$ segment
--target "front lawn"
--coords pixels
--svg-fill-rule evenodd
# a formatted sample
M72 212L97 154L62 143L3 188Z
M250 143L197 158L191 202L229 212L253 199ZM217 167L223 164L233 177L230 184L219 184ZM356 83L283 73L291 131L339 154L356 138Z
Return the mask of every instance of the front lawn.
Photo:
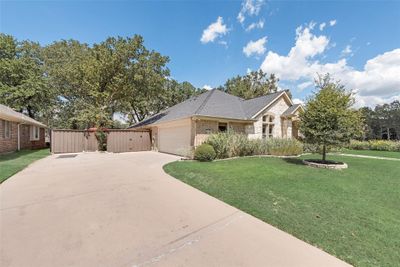
M47 156L50 154L49 149L43 149L39 150L24 150L17 152L8 154L0 155L0 184L8 178L24 168L33 162L37 160Z
M245 158L207 163L184 161L167 164L164 168L167 173L195 187L267 222L356 266L397 266L400 260L400 163L395 161L334 156L329 156L328 159L344 161L349 165L348 169L342 171L312 168L303 165L300 159L256 158ZM310 159L310 155L304 157Z
M400 159L400 152L388 151L367 150L353 150L347 149L340 152L338 153L350 154L363 155L370 156L383 157L396 158Z

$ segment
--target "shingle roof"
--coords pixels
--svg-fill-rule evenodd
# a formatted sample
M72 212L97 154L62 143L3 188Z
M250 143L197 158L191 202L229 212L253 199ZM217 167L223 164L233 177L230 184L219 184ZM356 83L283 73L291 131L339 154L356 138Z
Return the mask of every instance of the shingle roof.
M281 114L284 116L292 115L299 106L301 106L301 104L295 104L291 106L286 110Z
M47 126L23 114L15 111L9 107L4 105L0 104L0 119L3 119L17 122L29 124L38 126L43 127L47 127Z
M267 105L269 104L276 99L279 95L283 93L283 91L279 91L277 92L258 97L252 99L246 100L243 103L243 107L246 112L246 115L250 118L254 116L256 114Z
M224 118L244 120L249 120L259 111L264 107L276 99L282 92L278 92L248 100L243 99L224 92L217 89L213 89L197 96L192 97L185 101L169 108L142 121L130 127L138 127L156 123L165 122L178 119L185 118L197 115L198 116L204 116Z

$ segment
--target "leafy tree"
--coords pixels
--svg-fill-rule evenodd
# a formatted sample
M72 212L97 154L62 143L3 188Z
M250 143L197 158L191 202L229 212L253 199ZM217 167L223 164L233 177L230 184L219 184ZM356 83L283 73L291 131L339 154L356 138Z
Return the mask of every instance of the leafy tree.
M48 85L48 79L44 74L42 49L38 43L27 41L19 42L10 35L0 34L0 103L7 105L36 119L47 120L50 116L55 103L55 93Z
M304 136L305 142L322 146L322 160L326 162L326 149L330 146L339 146L350 141L350 139L359 136L362 132L362 119L361 112L353 109L354 99L352 93L346 91L345 87L331 78L329 74L324 75L326 76L321 76L315 81L317 90L311 98L306 102L305 111L300 114L300 131Z
M59 93L60 107L68 112L68 124L80 128L96 126L101 127L112 127L113 114L117 112L124 113L133 110L141 117L141 111L147 109L147 100L157 98L164 82L170 71L165 66L169 59L157 52L146 49L141 36L136 35L132 38L109 38L103 42L96 44L91 47L73 40L56 42L45 49L46 61L46 69L49 75L52 85Z
M400 101L394 101L389 104L378 105L373 109L366 107L360 109L364 117L366 122L365 137L367 139L400 139Z
M257 71L253 71L243 76L237 76L233 78L227 80L224 86L220 88L222 90L228 93L245 99L249 99L260 96L275 92L278 90L277 83L279 81L273 73L268 78L266 73L261 70Z

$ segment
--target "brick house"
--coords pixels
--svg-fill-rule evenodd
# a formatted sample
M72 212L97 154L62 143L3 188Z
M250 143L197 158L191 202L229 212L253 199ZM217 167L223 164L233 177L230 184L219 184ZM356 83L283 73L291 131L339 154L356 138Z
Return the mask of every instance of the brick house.
M229 94L216 89L214 89L191 98L156 114L130 127L130 128L147 129L151 131L152 141L152 146L157 151L186 156L190 154L192 150L204 142L211 133L222 132L231 129L236 132L244 134L250 139L273 138L298 138L299 132L299 112L304 108L299 104L294 104L286 91L280 91L251 99L246 100Z
M17 151L23 149L37 149L46 147L45 136L47 126L21 113L17 112L10 108L6 106L0 104L0 154L4 153Z

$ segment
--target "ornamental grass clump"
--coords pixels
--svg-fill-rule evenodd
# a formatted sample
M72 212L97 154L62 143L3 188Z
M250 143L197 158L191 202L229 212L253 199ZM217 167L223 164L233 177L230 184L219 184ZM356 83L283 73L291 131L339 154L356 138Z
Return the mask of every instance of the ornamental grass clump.
M205 143L209 144L214 148L216 153L216 157L220 159L233 157L253 155L253 148L249 142L247 136L243 134L234 133L233 131L229 130L230 131L217 133L209 136Z
M265 139L267 150L268 150L268 154L278 156L289 156L298 155L302 153L303 152L303 148L302 143L295 139L285 139L275 138Z
M250 140L245 134L236 133L232 131L228 131L210 135L205 143L211 145L214 149L216 153L216 158L221 159L226 158L246 156L261 155L291 156L298 155L303 152L303 146L301 142L295 139L283 139L279 138L261 139L254 139Z

